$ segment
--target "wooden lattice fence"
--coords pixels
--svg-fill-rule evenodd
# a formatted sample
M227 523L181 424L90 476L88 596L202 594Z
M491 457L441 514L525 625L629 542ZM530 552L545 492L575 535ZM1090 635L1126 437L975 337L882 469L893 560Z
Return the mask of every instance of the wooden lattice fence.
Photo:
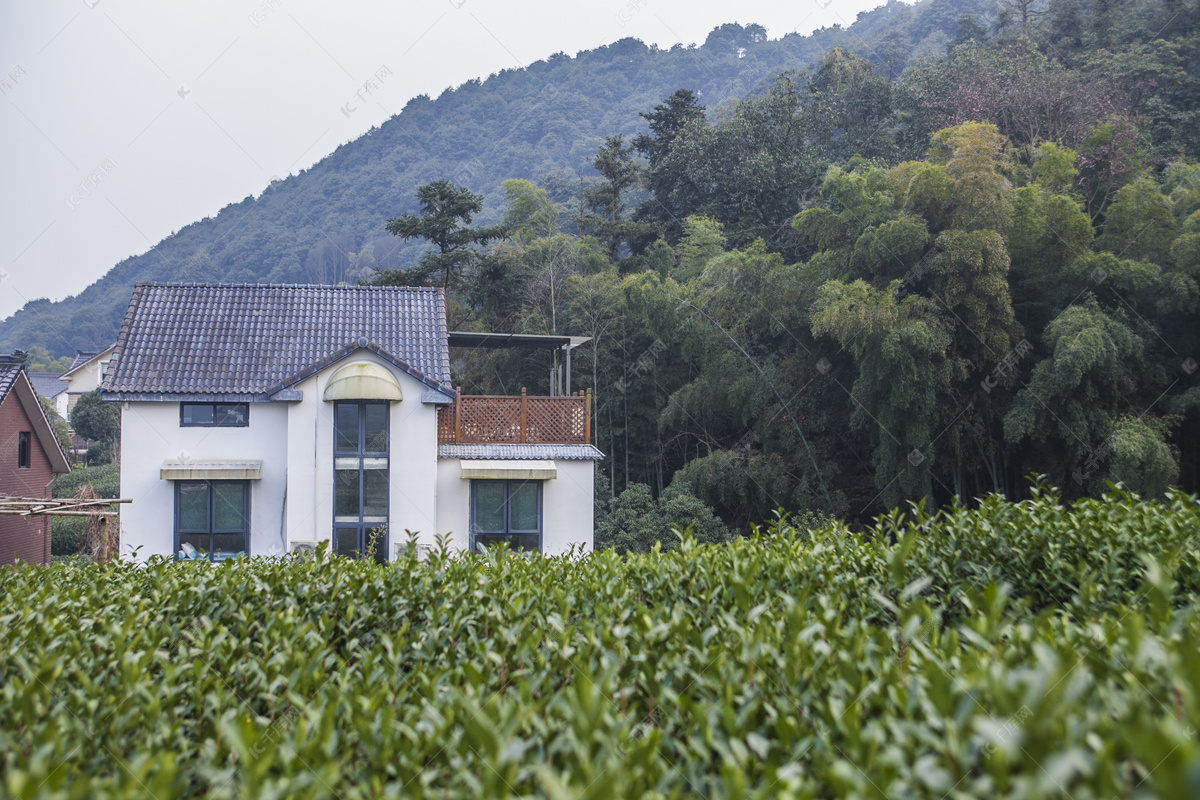
M581 392L577 395L549 397L528 397L523 389L521 396L458 396L453 404L439 408L438 427L439 443L484 444L590 444L590 394Z

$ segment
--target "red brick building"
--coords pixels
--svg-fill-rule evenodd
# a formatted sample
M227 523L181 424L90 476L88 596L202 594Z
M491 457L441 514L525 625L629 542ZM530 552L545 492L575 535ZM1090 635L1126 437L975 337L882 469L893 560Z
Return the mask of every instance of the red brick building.
M69 472L70 466L46 417L26 372L23 353L19 351L11 356L0 356L0 495L27 498L50 498L53 475ZM46 564L51 560L51 519L46 515L30 516L0 515L0 565L12 564L16 558L26 562Z

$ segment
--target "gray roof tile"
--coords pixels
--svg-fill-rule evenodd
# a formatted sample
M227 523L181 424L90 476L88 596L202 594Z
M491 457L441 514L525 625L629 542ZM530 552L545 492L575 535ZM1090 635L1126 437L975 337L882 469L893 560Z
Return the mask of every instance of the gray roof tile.
M246 395L266 399L267 395L294 383L353 350L364 337L369 348L433 386L450 391L450 381L445 302L441 290L431 288L245 284L137 284L104 384L105 392L119 395Z
M597 461L603 459L603 453L591 444L555 445L512 444L438 444L438 459L469 459L524 460L590 460Z
M12 388L17 377L23 369L23 365L19 363L0 363L0 402L4 399Z
M67 391L67 384L59 380L59 373L35 372L27 372L28 377L35 390L39 394L45 397L52 399L63 392Z

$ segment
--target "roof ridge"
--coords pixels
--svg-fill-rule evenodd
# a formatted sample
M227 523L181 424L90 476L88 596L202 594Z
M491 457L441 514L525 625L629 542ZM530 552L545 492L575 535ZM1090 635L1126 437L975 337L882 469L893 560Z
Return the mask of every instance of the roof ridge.
M228 283L214 282L179 282L137 281L134 289L141 287L166 288L218 288L227 289L231 288L294 289L349 290L425 292L442 292L441 287L412 286L385 286L363 285L325 284L247 283L243 282Z

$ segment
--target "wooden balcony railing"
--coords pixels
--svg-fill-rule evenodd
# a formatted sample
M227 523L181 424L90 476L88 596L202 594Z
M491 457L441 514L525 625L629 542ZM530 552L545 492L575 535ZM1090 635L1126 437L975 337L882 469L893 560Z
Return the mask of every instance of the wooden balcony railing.
M438 408L438 442L446 444L589 444L591 437L591 394L582 392L571 396L528 397L523 388L520 396L465 396L460 394L452 404Z

